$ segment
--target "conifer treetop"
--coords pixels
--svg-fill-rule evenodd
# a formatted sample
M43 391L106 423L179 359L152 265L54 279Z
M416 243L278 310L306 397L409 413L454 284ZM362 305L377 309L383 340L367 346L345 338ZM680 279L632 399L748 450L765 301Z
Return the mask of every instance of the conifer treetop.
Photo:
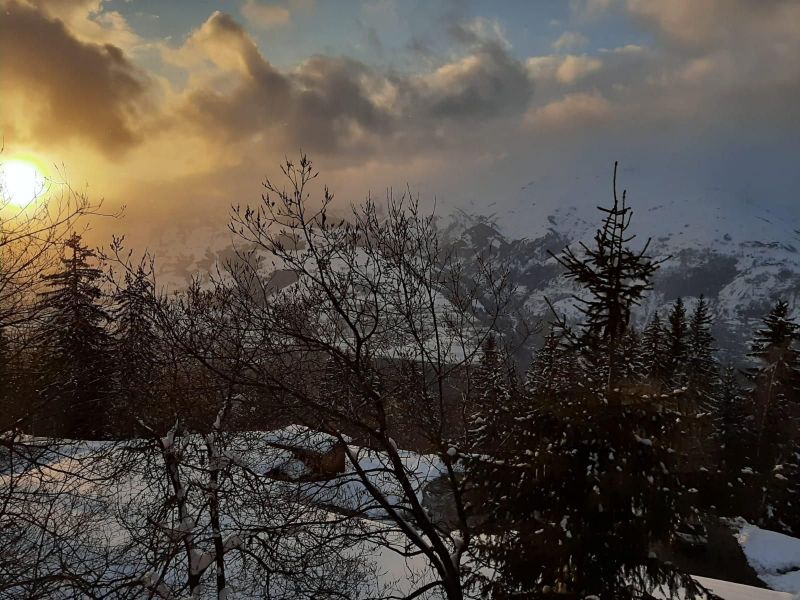
M636 236L627 233L632 219L632 210L627 204L627 191L623 190L621 199L618 195L616 182L618 163L615 161L613 179L613 205L608 208L597 206L605 215L602 225L596 232L592 247L580 241L582 257L568 247L559 255L551 254L566 270L565 276L576 281L590 293L590 299L575 298L581 303L579 309L583 313L586 333L607 342L620 339L628 327L632 306L638 305L644 293L652 289L651 278L662 262L654 260L647 255L650 239L646 241L641 250L635 252L628 245Z

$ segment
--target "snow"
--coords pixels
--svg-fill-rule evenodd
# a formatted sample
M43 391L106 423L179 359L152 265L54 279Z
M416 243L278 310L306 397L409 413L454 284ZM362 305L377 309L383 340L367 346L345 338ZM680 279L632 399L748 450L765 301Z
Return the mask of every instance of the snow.
M81 538L74 541L74 561L109 550L114 562L109 565L108 577L128 578L162 598L174 597L173 586L180 581L181 559L166 573L154 570L148 558L132 541L129 518L144 517L151 508L157 509L172 490L167 487L154 495L154 482L163 482L158 469L152 472L152 464L141 463L119 475L110 489L92 481L92 474L101 474L132 452L147 452L159 464L162 446L155 440L132 440L122 444L65 441L52 445L39 457L41 468L0 474L0 485L13 476L21 494L28 487L52 486L69 493L55 507L54 519L61 523L80 522ZM385 519L386 514L369 496L352 463L341 476L333 480L306 483L277 481L264 476L271 467L286 460L287 450L272 446L271 442L301 439L315 448L337 438L293 425L282 431L233 434L225 437L225 452L238 458L227 466L225 477L232 477L231 486L264 485L262 500L271 503L266 514L259 505L227 505L220 524L229 586L224 593L231 597L259 597L263 581L252 581L236 549L248 547L256 530L282 525L280 521L316 505L355 511L374 520L362 519L359 529L391 540L396 549L403 549L406 541ZM196 469L202 465L196 461L206 453L202 435L179 435L173 429L165 446L181 457L181 477L186 495L188 513L150 522L173 544L188 539L192 545L188 567L194 575L212 571L215 556L207 510L203 509L208 483ZM379 580L368 581L363 585L413 591L419 581L433 577L425 558L412 559L395 554L393 550L365 540L349 551L368 565L377 564ZM354 446L350 450L370 481L389 499L389 505L401 510L408 502L390 471L386 455ZM441 475L444 469L438 459L400 450L401 459L416 495L421 497L425 483ZM314 511L307 528L287 529L279 543L290 553L307 546L323 523L340 521L343 515L323 509ZM64 477L64 473L79 470L87 479ZM206 598L214 585L208 585L199 594ZM48 508L29 505L29 512Z
M762 529L743 521L735 521L736 537L749 562L771 591L700 577L698 581L725 600L798 600L800 591L800 540ZM385 531L397 549L403 548L404 539L386 519L386 510L375 502L358 475L355 463L347 461L345 473L326 481L313 481L300 484L276 482L276 486L296 485L309 501L335 510L354 511L366 517L363 526ZM229 438L227 451L234 452L238 458L230 469L249 469L262 475L272 466L285 460L287 451L270 445L277 440L301 439L316 448L336 438L295 425L278 431L237 434ZM411 558L365 541L355 552L372 560L381 574L379 585L384 585L399 593L412 591L421 581L429 581L432 573L424 556ZM384 453L349 445L348 450L369 481L386 497L391 507L402 515L408 502ZM215 554L208 541L208 523L193 512L170 526L164 522L164 532L176 541L190 536L195 544L191 559L192 572L200 573L211 567ZM235 549L246 546L248 519L262 517L248 514L242 506L242 512L222 525L224 553L230 552L230 587L225 592L232 597L239 597L242 580L248 574L238 569ZM426 485L447 473L440 457L398 450L415 495L421 501ZM60 477L59 471L69 469L76 456L103 455L112 448L105 443L75 444L65 442L56 452L52 452L52 469L43 472L57 483ZM118 559L128 561L118 570L135 575L144 587L168 594L171 580L160 579L140 557L125 554ZM105 542L123 547L129 540L115 514L103 514L102 510L91 512L95 530L108 532L109 538ZM137 504L144 488L140 474L131 473L129 481L121 481L116 491L116 505ZM64 505L64 518L88 514L102 503L93 504L96 493L88 482L75 485L76 498L83 498L86 508L75 505ZM175 437L169 444L177 448L202 438L194 436ZM453 540L453 553L459 552L460 541L456 536ZM569 525L565 519L560 525L566 529ZM113 461L113 453L105 458ZM468 554L462 561L470 561Z
M757 573L759 578L767 584L771 589L792 593L800 596L800 540L780 533L763 529L739 519L735 524L739 528L736 537L749 563Z
M724 600L793 600L793 596L787 593L761 589L753 587L729 582L697 576L693 578L707 589Z
M340 442L339 438L333 435L313 430L301 425L289 425L289 426L263 434L265 443L286 447L308 450L322 454L327 453L337 446ZM348 442L351 441L345 437L343 441Z
M305 494L324 505L360 512L371 519L386 519L386 511L378 505L367 489L352 460L348 459L345 473L329 480L309 483ZM407 499L386 454L362 447L350 446L349 449L369 483L375 487L387 499L390 506L401 511L407 506ZM438 456L418 454L410 451L397 450L405 472L417 499L421 502L426 484L446 474L446 469Z

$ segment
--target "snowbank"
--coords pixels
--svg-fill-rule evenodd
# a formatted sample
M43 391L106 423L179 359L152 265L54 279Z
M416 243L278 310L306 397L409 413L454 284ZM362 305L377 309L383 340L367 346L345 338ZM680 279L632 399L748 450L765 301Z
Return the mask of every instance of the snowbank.
M758 577L772 589L790 593L800 596L800 540L777 532L762 529L743 521L739 521L734 524L738 527L738 531L735 535L749 563L757 573Z

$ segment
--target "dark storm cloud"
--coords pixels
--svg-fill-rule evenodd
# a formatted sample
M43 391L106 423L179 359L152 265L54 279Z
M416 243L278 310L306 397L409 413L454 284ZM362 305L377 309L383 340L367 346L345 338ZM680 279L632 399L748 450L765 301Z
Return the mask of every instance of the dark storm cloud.
M110 44L101 45L82 42L72 35L62 21L48 18L30 7L14 2L3 4L4 14L0 21L0 77L6 96L14 95L23 96L25 103L23 115L30 132L40 139L55 140L79 137L89 141L108 153L117 154L137 143L139 136L134 121L147 105L148 78L130 63L120 48Z

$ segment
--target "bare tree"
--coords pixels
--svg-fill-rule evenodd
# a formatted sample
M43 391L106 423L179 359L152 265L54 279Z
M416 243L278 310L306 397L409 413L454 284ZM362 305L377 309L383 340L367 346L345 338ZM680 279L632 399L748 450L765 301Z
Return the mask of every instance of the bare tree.
M327 485L327 502L360 522L370 519L371 527L358 527L354 533L407 559L423 559L427 572L404 597L415 598L439 588L450 599L461 599L470 579L467 555L471 539L470 512L458 453L469 447L465 425L471 402L470 380L484 340L509 309L514 291L505 271L480 257L460 257L440 245L434 215L424 215L411 195L388 199L384 209L371 199L353 208L348 218L333 222L331 215L332 194L325 188L322 198L314 203L308 190L317 173L304 155L297 164L288 161L282 168L288 188L269 180L259 206L234 209L231 228L246 248L213 277L214 289L225 298L218 310L208 311L197 321L165 322L173 339L204 366L243 389L255 390L262 403L257 407L337 437L345 449L350 471ZM425 497L432 479L436 479L437 511ZM198 344L198 332L214 331L215 344ZM465 260L473 261L478 276L464 277ZM230 370L231 349L236 347L237 371ZM424 455L404 450L403 446L425 451ZM291 284L278 286L278 275Z

